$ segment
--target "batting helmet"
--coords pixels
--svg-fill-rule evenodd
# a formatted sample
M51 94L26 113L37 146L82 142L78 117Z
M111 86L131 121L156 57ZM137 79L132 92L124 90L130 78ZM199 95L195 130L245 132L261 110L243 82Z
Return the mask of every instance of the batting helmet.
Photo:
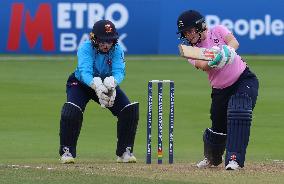
M118 37L119 37L114 24L111 21L107 20L99 20L101 21L97 21L93 26L93 28L90 34L90 38L96 48L97 47L98 43L103 42L113 42L114 44L117 43Z
M178 30L177 34L180 34L180 38L182 39L186 37L184 35L183 33L184 31L189 30L193 28L195 28L198 34L206 30L205 18L197 11L193 10L189 10L184 12L178 17L177 24Z

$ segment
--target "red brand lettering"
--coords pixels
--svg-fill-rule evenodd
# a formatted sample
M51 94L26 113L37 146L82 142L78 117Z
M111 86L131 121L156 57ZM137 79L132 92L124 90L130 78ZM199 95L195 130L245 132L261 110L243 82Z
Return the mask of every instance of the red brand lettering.
M20 38L21 34L20 33L21 27L22 17L24 6L22 3L15 3L12 8L12 12L10 24L9 32L7 49L10 50L17 50L19 47Z
M52 17L50 4L44 3L40 5L34 17L31 17L29 10L25 12L25 19L24 24L22 27L24 8L24 3L15 3L12 7L12 11L8 41L7 49L13 51L19 49L19 46L21 34L21 28L23 28L28 44L30 48L34 48L37 42L40 37L42 38L42 46L43 50L47 51L51 51L55 50L54 35Z
M214 57L214 52L209 50L205 50L203 54L204 54L204 56L208 58L212 58L212 60L215 56Z

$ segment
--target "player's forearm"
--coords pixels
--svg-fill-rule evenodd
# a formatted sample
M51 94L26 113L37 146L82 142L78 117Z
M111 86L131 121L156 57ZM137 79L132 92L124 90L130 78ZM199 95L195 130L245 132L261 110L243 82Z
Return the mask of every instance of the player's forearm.
M90 87L93 85L93 79L92 75L87 74L83 74L82 76L81 74L81 82L85 83L87 85Z
M236 51L239 47L239 43L236 39L232 34L227 35L225 38L225 42L226 40L227 45L235 49Z
M232 40L226 45L230 46L236 50L239 48L239 44L237 40Z
M208 66L208 62L207 61L199 60L195 60L195 67L199 69L202 69L203 71L207 71L211 69L212 68Z

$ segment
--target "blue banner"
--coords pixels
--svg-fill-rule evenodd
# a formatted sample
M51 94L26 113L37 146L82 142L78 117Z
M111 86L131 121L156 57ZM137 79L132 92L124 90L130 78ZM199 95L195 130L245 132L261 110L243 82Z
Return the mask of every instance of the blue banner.
M1 33L0 54L74 54L79 44L87 38L95 21L103 19L108 19L114 22L118 30L120 36L119 41L123 47L127 54L178 54L177 45L179 42L176 32L176 20L180 13L189 9L194 9L199 11L205 16L208 27L212 27L218 24L226 25L233 33L240 43L239 53L244 54L284 54L284 48L282 44L284 40L284 13L282 9L284 6L284 1L270 0L264 0L260 1L254 0L250 1L240 0L232 5L224 0L213 1L207 0L200 1L186 0L188 1L180 0L173 1L167 0L124 0L116 1L110 0L88 1L83 1L51 0L47 1L39 0L27 0L17 1L12 0L1 2Z

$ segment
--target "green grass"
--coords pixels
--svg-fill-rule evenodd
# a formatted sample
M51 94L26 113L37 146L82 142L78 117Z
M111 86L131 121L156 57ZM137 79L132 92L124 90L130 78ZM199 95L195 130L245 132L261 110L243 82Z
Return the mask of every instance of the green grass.
M206 74L195 69L184 60L173 56L127 56L126 80L120 85L131 100L140 102L140 118L135 147L135 154L139 162L134 166L113 165L115 158L116 134L116 119L106 110L93 103L88 104L78 145L78 153L77 164L68 169L58 164L58 149L59 139L58 132L61 106L65 101L65 85L67 77L74 69L76 65L76 58L71 56L29 57L20 57L0 56L0 100L0 183L62 183L66 181L70 183L180 183L226 183L225 178L234 176L222 169L214 170L198 171L191 165L203 157L202 131L210 125L209 117L210 95L210 90ZM265 168L255 172L248 168L236 174L240 183L280 183L284 180L283 172L284 149L283 128L284 114L282 108L284 104L284 87L283 83L284 75L283 71L284 66L283 57L257 56L246 56L249 67L258 75L260 83L260 89L251 130L250 142L247 152L247 162L249 166L267 164ZM147 82L152 79L170 79L175 81L175 127L174 131L175 151L175 162L174 166L165 165L160 167L145 165L146 139ZM95 169L89 171L98 173L88 174L80 169L91 163ZM128 166L137 173L124 174L123 170L129 170ZM155 129L153 129L153 147L156 148ZM165 113L168 107L166 98L168 94L165 94ZM167 152L166 136L164 137L164 148ZM48 170L49 164L56 169ZM12 168L11 164L20 165ZM117 172L111 173L113 167ZM32 168L24 168L25 164ZM164 115L165 123L168 117ZM42 165L42 169L35 168ZM165 177L159 177L159 173ZM189 167L184 166L185 162ZM273 168L271 172L268 168ZM154 113L154 122L156 122ZM273 160L281 160L277 162Z

